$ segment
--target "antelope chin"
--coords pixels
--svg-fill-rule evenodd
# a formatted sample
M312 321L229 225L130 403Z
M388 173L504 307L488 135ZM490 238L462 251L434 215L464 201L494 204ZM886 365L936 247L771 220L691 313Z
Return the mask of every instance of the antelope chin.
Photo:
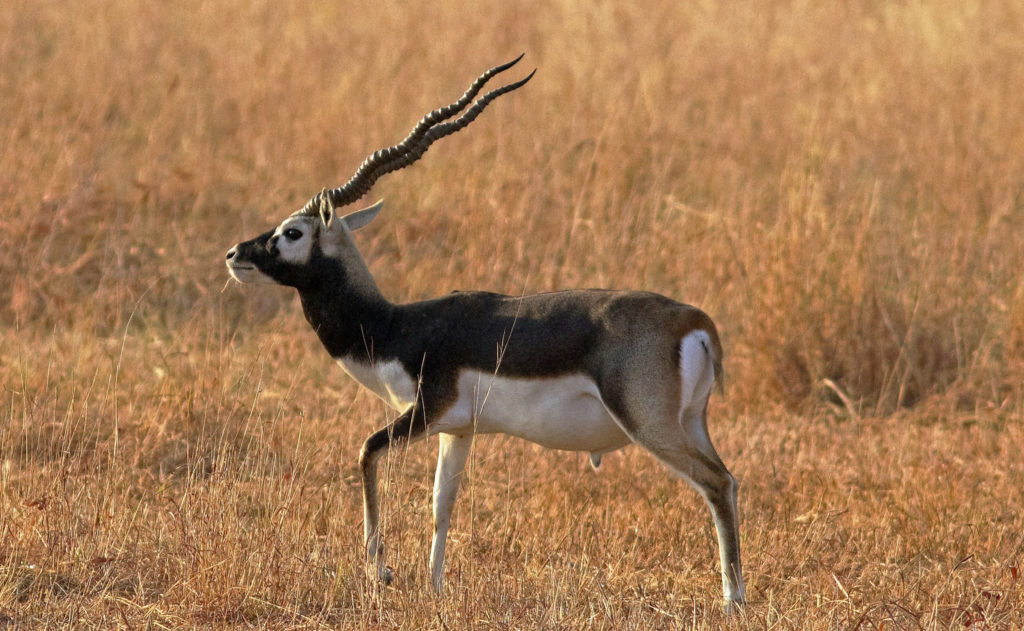
M228 264L227 267L232 278L242 283L249 284L278 284L273 279L257 269L255 266L243 265L234 265Z

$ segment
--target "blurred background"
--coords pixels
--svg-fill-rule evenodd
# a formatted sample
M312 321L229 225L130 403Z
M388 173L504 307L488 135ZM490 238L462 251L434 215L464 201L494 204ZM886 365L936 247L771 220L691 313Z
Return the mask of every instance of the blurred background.
M540 68L528 89L498 104L475 126L431 150L429 159L380 183L373 194L388 200L386 219L361 244L385 291L393 300L412 300L464 287L513 293L592 286L650 289L703 307L719 322L728 343L733 388L752 406L836 398L819 384L826 377L863 409L883 413L956 389L964 405L1002 404L1020 378L1022 349L1021 138L1021 13L1014 3L939 4L866 3L824 8L812 3L669 3L640 7L536 2L501 8L458 3L383 5L186 2L148 8L120 3L14 3L3 10L3 151L0 157L3 228L0 316L7 327L47 337L57 328L101 336L120 335L133 308L141 327L160 337L226 325L210 310L227 309L228 333L260 323L269 303L293 302L288 292L221 292L224 273L217 259L233 243L275 224L320 188L339 185L370 151L398 141L425 111L454 99L481 70L526 51L519 73Z

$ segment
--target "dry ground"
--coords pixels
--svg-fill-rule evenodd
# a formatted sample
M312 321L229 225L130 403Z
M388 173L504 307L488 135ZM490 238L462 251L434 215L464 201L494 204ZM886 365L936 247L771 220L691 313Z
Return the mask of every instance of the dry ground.
M359 3L6 1L0 14L0 627L175 628L1020 629L1023 622L1024 344L1024 6L1014 1L577 3ZM739 616L723 618L711 520L696 495L636 448L606 457L602 472L591 472L583 455L546 451L500 436L478 439L451 536L447 597L428 592L429 488L436 442L419 443L387 460L385 530L398 580L382 591L363 572L356 455L362 439L392 414L346 379L319 348L288 289L227 286L221 256L232 243L267 229L325 185L338 185L370 150L399 139L425 111L456 97L480 70L521 53L540 71L529 86L494 105L471 129L436 146L419 165L381 180L373 194L387 198L386 212L358 241L387 296L406 301L470 287L514 293L591 286L650 289L701 306L719 322L727 352L728 395L712 402L712 434L741 483L742 540L750 604Z

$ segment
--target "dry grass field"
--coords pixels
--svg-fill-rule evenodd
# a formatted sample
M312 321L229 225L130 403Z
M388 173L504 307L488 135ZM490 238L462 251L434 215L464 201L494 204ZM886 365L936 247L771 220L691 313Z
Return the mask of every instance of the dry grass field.
M0 628L535 629L1021 629L1024 612L1024 4L1010 0L883 2L680 2L356 3L54 1L4 0L0 19ZM727 395L711 399L711 433L739 482L748 605L738 616L723 616L714 529L700 497L637 447L616 452L594 473L583 454L548 451L503 436L477 439L456 512L448 551L447 596L429 591L430 494L436 439L388 455L383 478L385 537L397 580L381 589L364 570L357 454L363 438L395 416L333 365L302 318L293 290L226 284L225 249L271 227L324 186L339 185L371 150L398 141L424 112L456 98L479 71L526 51L515 77L540 68L530 85L496 102L469 130L438 143L418 165L380 180L372 194L388 205L357 241L386 295L402 302L470 288L516 293L596 286L653 290L702 307L718 322L726 349Z

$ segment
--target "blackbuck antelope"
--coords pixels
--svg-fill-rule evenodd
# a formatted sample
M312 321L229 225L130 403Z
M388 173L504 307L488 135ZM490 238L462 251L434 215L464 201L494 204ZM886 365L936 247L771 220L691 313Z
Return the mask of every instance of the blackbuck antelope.
M417 161L434 141L468 126L496 97L523 86L532 76L486 93L461 114L491 77L515 64L519 59L484 72L458 101L427 114L400 144L372 154L343 187L320 192L276 228L230 249L226 256L230 275L242 283L276 283L297 288L306 318L329 353L349 375L401 413L395 421L366 439L359 457L363 488L365 541L368 557L382 581L390 581L378 530L377 460L389 448L436 434L441 438L433 494L434 530L430 560L433 587L440 591L447 530L461 477L475 433L508 433L553 449L589 452L594 467L603 454L636 442L697 489L710 507L718 537L724 596L728 607L743 600L737 509L737 484L713 447L706 424L707 403L714 383L721 379L722 350L713 320L700 310L656 294L637 291L579 290L515 297L471 290L412 304L392 304L382 295L354 243L352 233L368 224L381 211L382 203L339 217L338 209L361 198L379 177Z

